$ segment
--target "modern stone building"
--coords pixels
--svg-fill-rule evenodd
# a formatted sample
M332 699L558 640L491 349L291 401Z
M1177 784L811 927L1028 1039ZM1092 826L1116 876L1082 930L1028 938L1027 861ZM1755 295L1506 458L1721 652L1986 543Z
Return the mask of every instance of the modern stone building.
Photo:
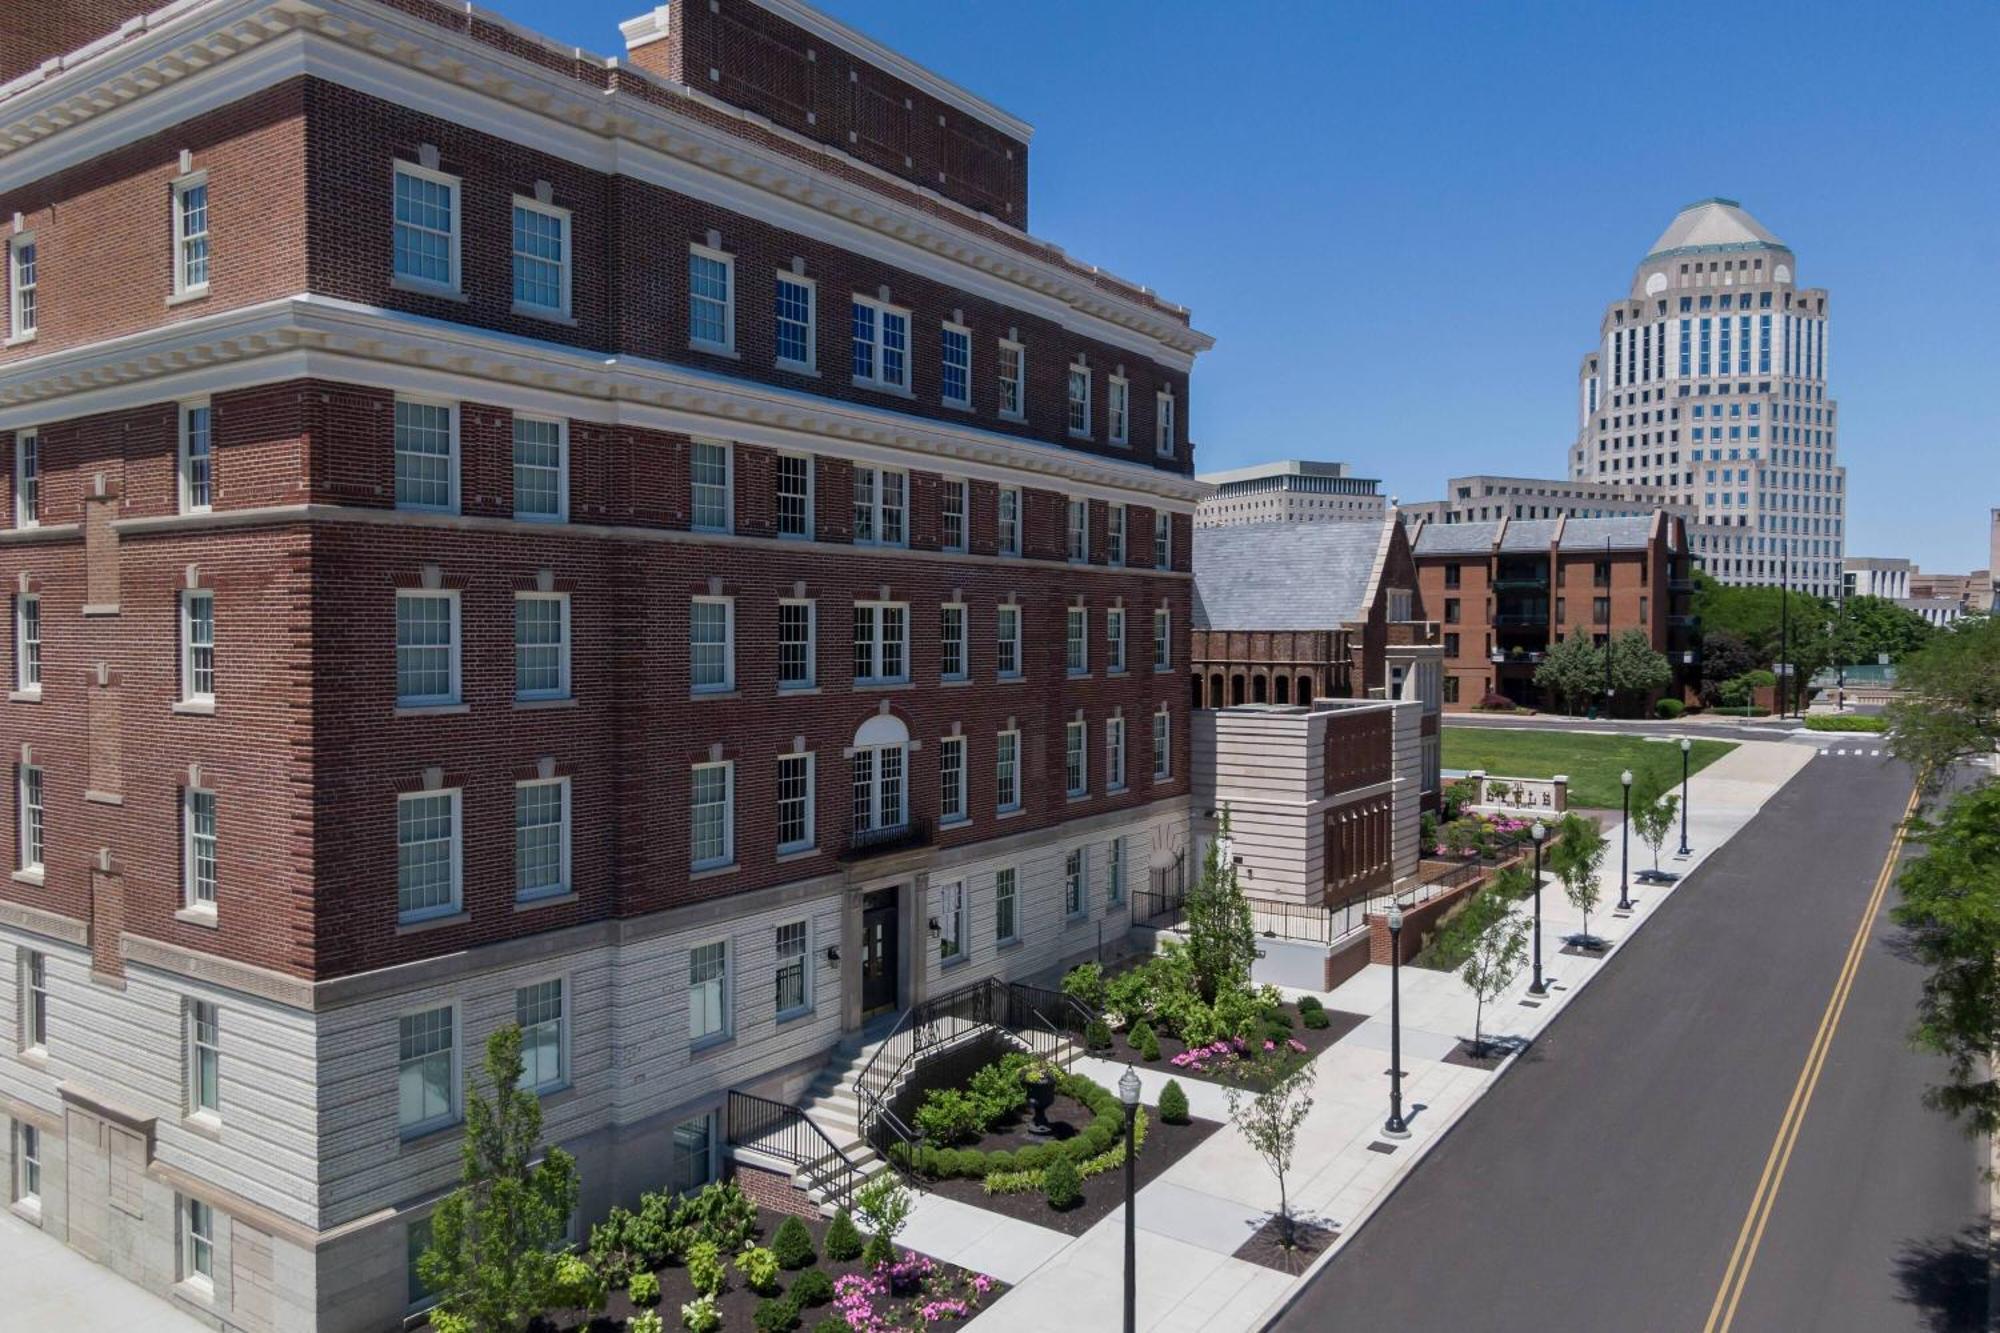
M1126 931L1128 885L1186 852L1192 463L1186 428L1190 369L1210 343L1181 309L1028 233L1026 123L796 0L673 4L632 21L616 60L557 43L453 0L58 0L6 6L0 144L6 338L0 349L0 566L14 614L0 727L17 855L0 895L0 1168L14 1211L216 1327L247 1330L393 1330L423 1302L408 1273L434 1204L457 1180L465 1089L492 1031L519 1022L551 1139L579 1157L585 1223L648 1187L694 1188L723 1168L732 1096L794 1102L869 1018L984 978L1037 974Z
M1379 492L1380 481L1353 476L1345 463L1287 460L1200 475L1197 480L1214 488L1199 504L1195 520L1198 528L1288 522L1377 521L1387 513L1386 502Z
M1591 518L1649 515L1658 510L1683 511L1666 488L1617 482L1581 481L1483 474L1448 479L1445 499L1400 506L1406 524L1420 520L1433 524L1492 522L1504 519L1549 519L1564 516Z
M1706 571L1726 584L1792 585L1824 597L1836 596L1841 586L1846 514L1845 470L1837 460L1837 404L1828 396L1828 292L1798 284L1794 252L1733 200L1712 197L1682 209L1636 267L1629 292L1605 310L1597 346L1582 359L1577 382L1578 437L1569 457L1572 480L1651 487L1689 512L1692 549Z
M1899 558L1847 556L1843 561L1844 591L1845 596L1866 596L1897 600L1911 597L1910 583L1915 567L1910 560Z

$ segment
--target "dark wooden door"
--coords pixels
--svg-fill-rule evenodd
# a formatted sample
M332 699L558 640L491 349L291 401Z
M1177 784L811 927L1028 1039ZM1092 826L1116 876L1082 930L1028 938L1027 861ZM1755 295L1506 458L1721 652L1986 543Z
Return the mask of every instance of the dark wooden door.
M864 1016L895 1008L898 1000L898 923L897 890L891 889L869 894L864 900L862 932L862 1005Z

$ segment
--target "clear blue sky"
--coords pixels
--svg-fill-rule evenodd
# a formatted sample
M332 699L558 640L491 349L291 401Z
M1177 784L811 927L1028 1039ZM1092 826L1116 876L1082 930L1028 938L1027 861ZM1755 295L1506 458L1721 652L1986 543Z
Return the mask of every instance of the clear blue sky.
M1605 304L1626 291L1633 267L1681 204L1717 193L1738 199L1798 253L1800 281L1831 289L1830 380L1842 411L1841 457L1850 473L1850 553L1906 556L1942 573L1985 565L1987 507L2000 504L2000 82L2000 4L1812 4L1776 12L1745 5L1237 3L1112 0L817 0L822 8L1035 124L1029 210L1033 232L1187 305L1218 346L1196 365L1191 426L1202 470L1284 456L1345 459L1405 500L1436 498L1447 475L1482 471L1560 476L1574 429L1574 373ZM607 55L621 50L615 23L644 9L643 0L484 0L516 21Z

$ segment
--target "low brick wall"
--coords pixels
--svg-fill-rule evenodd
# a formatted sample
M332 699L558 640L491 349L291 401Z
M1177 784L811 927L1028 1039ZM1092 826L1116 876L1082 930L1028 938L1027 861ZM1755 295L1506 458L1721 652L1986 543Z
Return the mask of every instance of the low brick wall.
M789 1176L770 1170L737 1162L731 1162L731 1177L750 1200L761 1208L778 1213L812 1219L818 1216L815 1206L804 1192L794 1187Z

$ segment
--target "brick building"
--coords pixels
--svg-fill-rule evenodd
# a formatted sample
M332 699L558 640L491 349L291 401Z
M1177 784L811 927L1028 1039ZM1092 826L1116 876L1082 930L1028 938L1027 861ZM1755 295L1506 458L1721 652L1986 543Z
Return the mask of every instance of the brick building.
M1693 586L1685 520L1660 510L1648 516L1418 524L1412 536L1417 579L1425 605L1440 618L1444 654L1443 707L1456 712L1476 708L1487 693L1499 693L1523 705L1547 706L1532 676L1551 643L1572 634L1589 634L1597 644L1637 627L1676 667L1675 696L1695 683L1698 630L1691 610Z
M14 621L0 724L17 861L0 895L0 1175L18 1214L213 1323L242 1330L391 1329L422 1302L407 1273L435 1201L455 1182L465 1081L495 1027L521 1022L550 1138L579 1157L586 1219L648 1187L697 1185L719 1169L732 1090L792 1101L870 1017L979 978L1047 971L1126 927L1128 883L1186 851L1192 477L1187 375L1209 341L1180 309L1027 233L1027 125L795 0L722 0L641 15L616 61L559 45L463 4L420 0L65 0L9 9L0 132L7 336L0 350L0 562Z

